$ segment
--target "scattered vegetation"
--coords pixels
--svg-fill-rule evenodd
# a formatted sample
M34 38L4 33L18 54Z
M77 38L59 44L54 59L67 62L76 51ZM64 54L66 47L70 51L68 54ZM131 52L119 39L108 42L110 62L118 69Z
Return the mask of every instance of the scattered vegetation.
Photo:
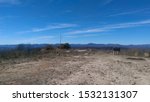
M57 52L56 49L57 51L57 47L49 44L49 45L42 47L38 48L31 45L21 44L20 44L16 46L17 47L12 49L0 51L0 62L3 60L7 60L15 58L26 58L33 57L31 58L35 57L34 58L43 54L47 55L51 55L55 56L53 55ZM62 45L58 47L58 48L63 50L67 50L71 48L70 44L68 43L64 43L66 44L60 44Z
M140 49L131 48L129 49L125 49L121 50L121 54L124 55L138 57L150 57L150 50Z
M22 58L34 56L40 53L40 48L33 48L29 45L19 44L21 45L19 45L15 48L14 49L6 50L0 52L0 59L7 60L7 59L18 58Z
M62 44L58 47L61 49L70 49L71 47L69 43L65 43L63 44Z
M140 58L130 57L126 59L133 60L142 60L140 61L144 60L143 61L146 59L142 58Z
M38 48L40 47L35 47L31 45L21 44L17 45L16 48L11 49L7 50L4 50L0 51L0 63L3 60L7 60L15 58L33 58L41 56L43 56L44 53L44 56L54 56L61 52L62 53L64 54L62 55L66 55L69 53L65 53L65 51L71 49L71 45L69 43L65 43L57 46L51 45L50 44L46 46L45 46ZM125 55L133 57L143 57L150 58L150 50L148 49L144 50L144 49L126 48L121 48L120 55ZM101 51L110 54L108 53L112 53L112 49L114 49L110 47L106 48L108 47L105 48L93 49L92 50L93 53L97 51ZM141 59L130 58L128 59L139 60L143 60ZM71 54L75 53L75 51L74 50L70 50L72 51Z
M150 57L150 52L145 52L144 55L146 57Z
M49 44L50 45L48 45L45 47L43 48L46 50L50 50L48 51L53 50L54 50L54 47L53 46Z

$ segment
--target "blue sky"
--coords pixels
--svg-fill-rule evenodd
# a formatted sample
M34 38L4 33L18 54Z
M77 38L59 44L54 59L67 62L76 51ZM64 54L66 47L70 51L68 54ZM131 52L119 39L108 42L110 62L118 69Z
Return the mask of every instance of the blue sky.
M150 44L150 0L0 0L0 44L17 44L22 43L33 44L38 43L36 44L49 43L59 43L60 33L62 36L62 41L72 43L83 43L81 44L90 43L94 43L111 44L109 43L118 44Z

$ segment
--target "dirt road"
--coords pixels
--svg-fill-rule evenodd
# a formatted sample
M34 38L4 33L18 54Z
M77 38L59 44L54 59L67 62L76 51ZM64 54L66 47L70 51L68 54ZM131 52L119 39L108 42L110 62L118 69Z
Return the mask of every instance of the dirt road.
M63 57L47 58L42 58L38 60L34 61L30 60L26 61L18 61L11 63L9 62L0 64L0 84L27 85L80 85L136 85L141 85L139 84L146 85L150 85L150 59L145 58L143 59L136 59L128 58L128 56L116 56L108 54L104 54L96 53L97 54L89 55L85 54L79 55L75 55Z

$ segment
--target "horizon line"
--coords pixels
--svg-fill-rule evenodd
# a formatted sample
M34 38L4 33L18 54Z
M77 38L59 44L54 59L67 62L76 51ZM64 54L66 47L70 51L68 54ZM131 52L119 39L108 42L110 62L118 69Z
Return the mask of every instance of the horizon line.
M131 46L134 45L132 46L137 45L150 45L150 44L147 43L143 44L126 44L112 43L68 43L71 45L87 45L92 44L99 45L97 44L106 45L120 45L127 46ZM0 44L0 46L9 46L13 45L11 46L16 45L22 45L20 44L27 45L60 45L60 43L50 43L52 44L48 43L38 43L40 44L36 43L32 43L34 44L28 43L20 43L18 44ZM67 43L66 41L65 43L61 43L63 44Z

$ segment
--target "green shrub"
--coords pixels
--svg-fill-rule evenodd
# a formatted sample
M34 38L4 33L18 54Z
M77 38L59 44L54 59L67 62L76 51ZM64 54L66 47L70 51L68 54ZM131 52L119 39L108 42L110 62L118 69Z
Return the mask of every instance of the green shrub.
M58 47L61 49L70 49L71 47L69 43L65 43L63 44L62 44Z
M54 50L54 47L52 45L48 45L43 49L48 50Z

